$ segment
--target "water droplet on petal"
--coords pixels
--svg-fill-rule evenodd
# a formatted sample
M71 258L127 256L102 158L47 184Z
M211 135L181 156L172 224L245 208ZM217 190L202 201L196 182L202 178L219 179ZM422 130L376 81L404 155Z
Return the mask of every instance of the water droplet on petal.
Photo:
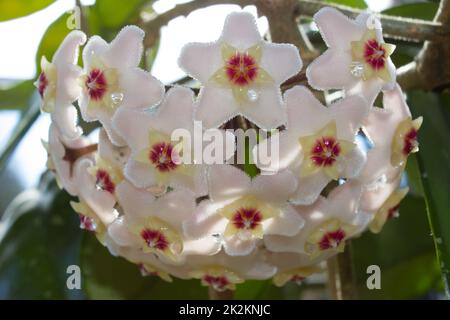
M111 99L114 105L120 104L123 100L124 96L122 93L115 92L111 94Z
M259 96L258 92L257 92L254 90L249 90L247 93L247 97L249 101L254 102L258 100Z
M353 76L360 78L363 76L364 71L364 67L362 63L360 62L352 62L350 65L350 71Z

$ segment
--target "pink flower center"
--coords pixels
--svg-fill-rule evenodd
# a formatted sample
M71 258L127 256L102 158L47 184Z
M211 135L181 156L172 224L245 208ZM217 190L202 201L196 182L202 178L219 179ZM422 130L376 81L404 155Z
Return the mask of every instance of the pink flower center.
M167 249L169 245L169 241L168 241L163 233L158 230L149 229L145 229L141 231L141 236L142 238L146 243L149 248L156 249L163 251Z
M238 210L237 211L232 218L232 222L237 229L249 230L253 230L255 228L261 223L262 219L262 214L257 209L253 208L242 208Z
M397 216L398 215L399 207L400 209L400 204L397 204L397 205L389 209L388 212L387 218L390 219L391 219Z
M228 78L231 83L240 86L245 86L250 84L257 77L258 71L258 66L255 59L251 56L245 53L235 53L227 62L225 67Z
M382 45L375 39L369 39L365 44L364 52L364 56L366 63L370 65L373 69L377 70L381 69L385 66L386 52Z
M40 73L38 80L38 92L43 99L45 91L48 85L48 80L45 73L43 72Z
M319 246L321 250L325 250L338 247L343 240L344 240L346 235L344 231L340 228L336 230L329 232L326 233L319 242Z
M91 232L95 232L96 230L96 225L95 221L91 218L82 214L79 214L80 224L80 228Z
M324 167L333 165L340 154L341 150L340 146L336 139L332 137L323 137L318 139L312 149L311 154L311 160L315 165Z
M167 172L175 169L178 165L172 160L173 146L169 143L161 142L152 146L149 156L150 160L160 172Z
M404 155L409 155L417 146L417 131L415 128L411 128L405 136L404 138L404 142L403 151Z
M112 194L115 192L115 184L112 180L108 172L104 170L100 169L96 171L96 186L100 189L108 192Z
M86 87L89 95L92 100L96 100L97 101L102 100L107 90L108 85L107 82L106 78L103 72L99 69L92 69L86 79L85 84Z
M210 286L215 289L219 291L222 291L226 289L225 287L229 284L229 282L227 278L223 276L216 276L206 275L203 277L203 281Z

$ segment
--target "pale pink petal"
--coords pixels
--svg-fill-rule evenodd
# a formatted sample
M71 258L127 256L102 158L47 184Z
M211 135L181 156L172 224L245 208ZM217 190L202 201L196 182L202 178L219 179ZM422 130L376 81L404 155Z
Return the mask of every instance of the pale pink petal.
M239 169L230 165L214 165L210 167L208 178L208 183L211 199L217 202L231 200L239 197L249 190L251 185L250 178L246 173Z
M261 36L258 30L254 16L252 14L245 12L233 12L227 16L224 25L223 32L220 38L220 40L240 50L244 50L254 45L262 40Z
M344 178L354 178L358 176L364 167L366 162L366 155L359 147L355 147L349 154L345 156L344 163L344 169L341 175Z
M297 234L304 225L305 221L297 211L295 211L290 205L286 205L281 212L279 216L275 217L264 222L264 231L265 235L274 235L293 236Z
M356 181L351 182L347 182L337 187L331 191L326 200L322 208L324 215L338 218L343 221L348 223L352 223L355 219L356 213L358 209L360 199L362 195L362 185Z
M360 95L366 99L368 105L371 106L374 104L375 100L380 92L383 86L384 81L379 78L373 78L365 81L359 81L356 85L352 87L346 88L345 92L345 96Z
M279 85L299 72L302 68L302 62L297 48L291 44L279 44L265 43L263 47L263 53L261 59L261 67L271 75L277 85Z
M112 118L113 110L108 110L100 109L95 112L99 121L100 121L108 136L111 142L117 146L125 146L126 144L125 140L122 137L115 129L113 126L112 122Z
M199 204L194 213L189 219L185 220L183 224L183 228L185 236L189 238L198 239L202 238L206 236L215 235L219 235L223 233L228 222L224 217L217 213L217 211L221 206L221 205L208 200L204 200Z
M184 242L183 255L202 255L209 256L217 254L221 249L221 244L216 237L211 236L207 236L202 238L193 240L188 240Z
M177 228L177 230L181 230L182 228L183 221L185 221L191 217L196 206L195 199L195 194L188 190L184 189L180 189L171 191L160 197L156 200L156 204L155 210L152 214L167 222L173 227Z
M286 101L288 118L288 130L293 129L300 136L304 136L313 134L327 124L331 117L329 110L320 103L310 90L303 86L296 86L285 92L284 96Z
M306 75L309 83L313 88L320 90L341 88L340 89L354 86L356 82L360 81L360 79L353 76L350 71L351 62L352 62L351 56L348 52L344 52L331 48L326 51L309 65L306 71Z
M331 105L330 108L332 111L333 117L336 121L337 132L337 136L341 139L349 141L354 141L356 133L359 131L362 122L367 115L369 107L366 102L362 97L358 96L349 96Z
M201 121L205 129L214 128L218 127L229 120L236 116L239 112L238 106L234 98L230 89L211 86L206 86L201 89L198 99L198 102L195 111L195 120Z
M302 150L298 138L300 137L291 133L296 130L292 128L282 132L276 136L273 133L271 138L263 140L253 148L253 159L258 167L262 170L271 173L280 171L288 167L298 167L302 159ZM274 149L275 153L271 153L271 148L276 146L276 137L279 139L278 148Z
M85 70L89 70L91 67L91 61L93 56L101 56L108 48L108 43L100 37L95 35L90 38L89 39L86 45L83 50L82 56L83 58L83 65Z
M223 64L220 47L219 43L213 42L215 43L187 43L182 49L178 60L178 64L182 70L195 79L204 84L206 84L214 72L216 72Z
M258 91L258 98L255 102L250 101L239 108L238 113L242 115L262 129L267 130L274 129L286 123L286 109L283 103L280 90L276 87L271 86Z
M155 172L151 167L143 163L133 160L134 154L132 153L129 160L126 165L124 170L124 174L126 178L132 182L136 187L141 188L147 188L156 185L157 183Z
M57 67L57 80L56 103L57 109L60 104L69 104L76 100L81 94L81 88L78 83L78 77L82 74L82 69L76 65L70 64L65 64Z
M253 251L255 250L256 246L257 240L253 239L249 240L242 240L236 235L229 238L225 239L224 238L223 246L224 250L228 255L233 256L244 256L248 255Z
M78 121L77 122L78 117L76 108L73 105L70 104L66 105L58 105L55 109L51 114L51 118L54 125L56 125L63 135L69 139L76 139L82 135L82 129L77 125Z
M116 37L109 45L108 49L103 53L102 57L107 65L119 69L137 67L141 59L143 50L143 46L142 42L144 38L145 34L143 30L135 26L126 26L120 31Z
M193 127L194 93L191 89L185 87L177 86L168 91L162 103L153 116L156 120L152 123L153 127L159 131L165 132L171 135L174 130L179 129L185 129L189 130Z
M128 181L124 181L118 185L116 189L116 193L119 203L123 209L128 222L137 221L141 220L150 214L154 214L156 211L155 197L149 192L145 190L136 188L130 183Z
M334 47L343 50L350 49L350 42L360 40L364 31L361 27L338 10L330 7L325 7L318 11L314 16L314 20L318 27L324 40L328 47Z
M252 180L252 186L249 192L253 194L260 199L269 202L278 203L282 203L286 201L289 197L296 190L297 186L297 180L293 174L289 170L285 170L281 172L273 175L259 175Z
M141 108L150 107L161 101L164 93L164 89L162 83L151 75L149 72L138 68L131 68L133 69L128 69L121 72L119 80L119 87L122 89L123 99L121 103L121 107L132 107Z
M58 68L65 64L77 64L78 58L78 54L79 46L83 45L86 41L86 36L83 32L78 30L74 30L67 35L55 53L52 61Z
M130 233L124 219L120 218L118 218L112 222L108 227L108 234L109 236L117 245L122 246L131 246L136 245L136 240L134 236Z
M380 209L380 208L388 198L400 185L401 177L399 177L392 182L386 183L380 183L377 187L369 189L368 188L364 189L361 199L360 210L370 213L374 213Z
M120 168L124 167L130 155L130 151L128 147L118 147L112 144L109 139L104 129L102 129L99 134L98 153L101 159L103 159L112 164Z
M392 90L386 91L383 92L383 103L384 109L389 110L392 115L391 121L398 123L402 121L411 116L411 114L408 106L407 106L405 97L399 85L397 83Z
M149 132L152 122L152 118L150 114L144 110L128 108L119 108L114 115L112 122L115 131L126 141L128 146L136 152L137 152L148 146L149 140Z
M290 199L291 202L298 205L309 205L313 203L319 196L322 191L327 185L331 180L324 172L319 172L305 177L299 178L298 183L298 187Z

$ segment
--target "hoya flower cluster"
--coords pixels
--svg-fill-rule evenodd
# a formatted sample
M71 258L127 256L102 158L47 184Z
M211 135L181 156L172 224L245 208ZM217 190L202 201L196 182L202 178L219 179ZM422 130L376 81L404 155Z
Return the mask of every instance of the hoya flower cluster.
M136 265L144 275L156 275L169 282L174 277L185 279L195 278L219 291L233 288L247 279L273 279L277 286L289 281L300 282L306 277L321 270L320 263L345 249L345 241L368 229L378 233L388 219L397 216L400 202L408 190L400 187L400 180L408 155L418 150L417 134L422 119L413 120L400 88L396 83L395 68L390 58L395 46L384 42L381 31L368 23L369 15L362 14L353 21L334 9L324 8L313 17L329 49L305 69L309 84L317 90L342 89L345 97L329 106L323 105L310 90L303 86L296 86L282 93L280 85L303 69L297 48L289 44L268 43L260 36L253 16L244 12L231 13L227 18L220 39L211 43L190 43L183 48L179 60L180 67L201 84L199 95L187 87L175 86L166 92L161 82L139 67L143 49L143 30L127 25L110 44L96 35L88 39L81 31L74 31L67 36L50 62L42 58L42 71L36 83L42 99L42 110L51 114L52 121L46 146L49 156L48 167L55 172L59 184L79 201L70 203L80 218L80 227L91 232L115 255L123 257ZM224 156L225 164L184 163L174 158L193 152L188 144L179 149L171 139L173 130L195 131L194 121L202 121L203 129L218 128L239 114L266 132L282 127L280 133L260 142L251 150L254 156L276 136L279 140L278 160L269 164L256 162L262 174L252 178L232 162L233 154ZM101 121L98 145L91 143L78 126L75 100L84 121ZM83 46L83 68L77 66L79 46ZM378 108L372 104L380 93L384 104Z

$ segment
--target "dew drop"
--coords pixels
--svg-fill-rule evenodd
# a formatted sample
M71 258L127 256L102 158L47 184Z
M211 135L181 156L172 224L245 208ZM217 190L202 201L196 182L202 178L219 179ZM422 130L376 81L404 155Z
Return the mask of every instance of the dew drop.
M360 78L363 76L364 71L364 67L362 63L358 62L352 62L350 66L350 71L353 76Z
M254 102L258 100L259 96L258 92L257 92L254 90L249 90L247 93L247 97L249 101Z
M115 92L111 94L111 99L114 105L116 105L122 102L124 97L123 93Z

